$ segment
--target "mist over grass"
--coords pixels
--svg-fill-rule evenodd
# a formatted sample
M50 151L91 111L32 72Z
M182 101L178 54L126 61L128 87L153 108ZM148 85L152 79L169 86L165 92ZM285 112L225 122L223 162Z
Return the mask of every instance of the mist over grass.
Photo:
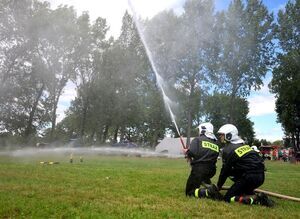
M178 158L184 156L180 154L164 153L155 152L154 149L135 147L137 148L119 147L115 147L107 145L96 145L88 147L74 147L70 144L66 144L59 147L55 146L51 147L49 146L43 147L37 148L39 147L28 147L24 148L20 147L7 147L0 150L0 156L6 156L17 159L33 159L33 160L41 158L46 158L48 157L54 159L60 159L72 156L80 156L103 155L116 156L139 157L163 157Z

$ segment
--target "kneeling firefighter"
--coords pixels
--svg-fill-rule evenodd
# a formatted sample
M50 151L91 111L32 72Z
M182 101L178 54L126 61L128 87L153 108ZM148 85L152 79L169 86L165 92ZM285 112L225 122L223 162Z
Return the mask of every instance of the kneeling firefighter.
M213 132L213 125L210 123L203 123L199 125L199 136L193 139L190 145L189 149L182 149L189 161L190 159L191 171L186 184L186 195L201 198L205 197L215 199L221 199L221 196L216 186L212 184L210 179L215 175L216 171L216 164L219 153L219 147L217 144L217 140ZM202 184L205 188L199 188Z
M234 125L230 124L226 124L221 127L218 132L219 137L221 142L226 144L222 152L222 159L223 163L221 171L219 177L217 185L218 189L221 189L227 178L230 177L234 182L225 195L223 199L227 202L239 202L245 204L259 204L271 207L275 204L263 193L254 194L254 190L263 184L265 178L264 169L265 169L263 160L256 151L252 149L249 145L246 145L242 139L238 135L238 130Z

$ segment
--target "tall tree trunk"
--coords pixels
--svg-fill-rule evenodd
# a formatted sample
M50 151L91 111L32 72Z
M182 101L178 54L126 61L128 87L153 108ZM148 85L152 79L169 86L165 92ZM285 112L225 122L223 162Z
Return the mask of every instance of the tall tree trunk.
M114 133L114 142L117 142L118 132L119 130L119 126L116 126Z
M125 129L124 125L121 125L120 132L120 139L123 140L124 140L125 136Z
M155 132L151 139L150 146L151 147L155 147L157 142L157 136Z
M109 125L105 125L104 130L105 131L102 130L100 131L104 131L102 133L102 137L101 142L104 143L106 143L104 142L108 139L107 138L109 127Z
M58 103L60 97L62 93L62 91L65 86L67 81L66 78L64 78L59 81L58 90L57 95L55 89L54 90L54 95L53 100L54 98L53 105L53 109L51 117L51 126L50 139L52 142L54 134L56 127L56 119L57 119L56 115Z
M292 137L292 145L295 151L297 151L297 148L295 142L295 133L293 133L295 132L291 133Z
M54 102L51 118L51 128L50 137L50 141L52 141L53 140L54 132L56 128L56 115L58 100L59 99L54 97Z
M188 120L187 135L186 146L189 146L190 144L191 131L192 121L192 113L189 105L188 114Z
M299 137L300 133L299 131L296 131L296 147L298 152L300 149L300 144L299 139L300 141L300 135Z
M193 103L193 99L192 97L194 96L195 88L194 79L191 83L191 89L188 101L188 120L187 131L187 135L186 146L188 147L190 145L191 129L192 125L192 121L193 117L192 114L194 110L194 104L196 103Z
M88 105L85 101L83 105L83 110L81 119L81 123L79 124L81 124L80 129L80 137L83 138L85 131L85 123L86 123L87 109Z
M233 85L233 87L230 97L229 115L229 120L228 122L232 124L234 124L236 122L235 119L234 110L235 104L235 100L237 96L238 90L242 84L243 83L238 84L238 82L235 82Z
M236 120L235 121L234 109L235 105L235 101L237 93L236 94L236 89L234 89L231 94L230 96L230 100L229 113L228 123L234 124Z
M39 90L34 103L31 110L29 117L29 120L28 120L25 132L25 138L27 138L32 134L32 128L33 118L35 114L37 107L38 104L44 90L45 86L44 82L42 86ZM26 139L28 140L30 139Z
M228 123L232 123L230 124L234 123L234 117L233 113L234 105L235 95L233 92L230 97L230 100L229 113Z

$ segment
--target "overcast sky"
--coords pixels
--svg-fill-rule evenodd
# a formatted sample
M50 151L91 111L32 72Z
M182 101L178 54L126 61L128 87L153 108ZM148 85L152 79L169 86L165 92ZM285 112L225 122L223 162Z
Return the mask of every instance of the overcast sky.
M283 133L281 125L276 122L275 103L274 95L270 94L267 84L271 81L271 75L269 72L264 81L264 85L260 91L251 92L251 94L248 99L250 110L249 117L254 123L254 129L256 133L256 138L261 139L266 139L272 141L282 139ZM50 0L51 5L54 9L60 4L72 6L73 5L79 16L84 11L88 11L92 21L99 17L106 18L107 22L110 27L109 35L113 35L114 37L118 37L121 27L122 17L125 11L126 10L130 11L127 0ZM173 9L177 12L180 13L185 0L130 0L137 13L141 16L150 18L159 12L166 9ZM64 111L69 107L70 101L74 98L76 94L74 86L70 82L64 91L64 95L60 98L58 110L58 122L64 117ZM279 9L283 9L287 1L288 0L263 0L264 4L276 15ZM230 0L215 0L215 4L216 10L227 9Z

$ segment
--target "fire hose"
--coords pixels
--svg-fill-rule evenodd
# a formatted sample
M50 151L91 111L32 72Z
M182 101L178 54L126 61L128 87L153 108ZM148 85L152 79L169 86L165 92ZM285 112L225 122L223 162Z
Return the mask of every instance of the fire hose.
M184 143L182 136L180 136L179 135L182 146L183 149L187 149L187 147Z

